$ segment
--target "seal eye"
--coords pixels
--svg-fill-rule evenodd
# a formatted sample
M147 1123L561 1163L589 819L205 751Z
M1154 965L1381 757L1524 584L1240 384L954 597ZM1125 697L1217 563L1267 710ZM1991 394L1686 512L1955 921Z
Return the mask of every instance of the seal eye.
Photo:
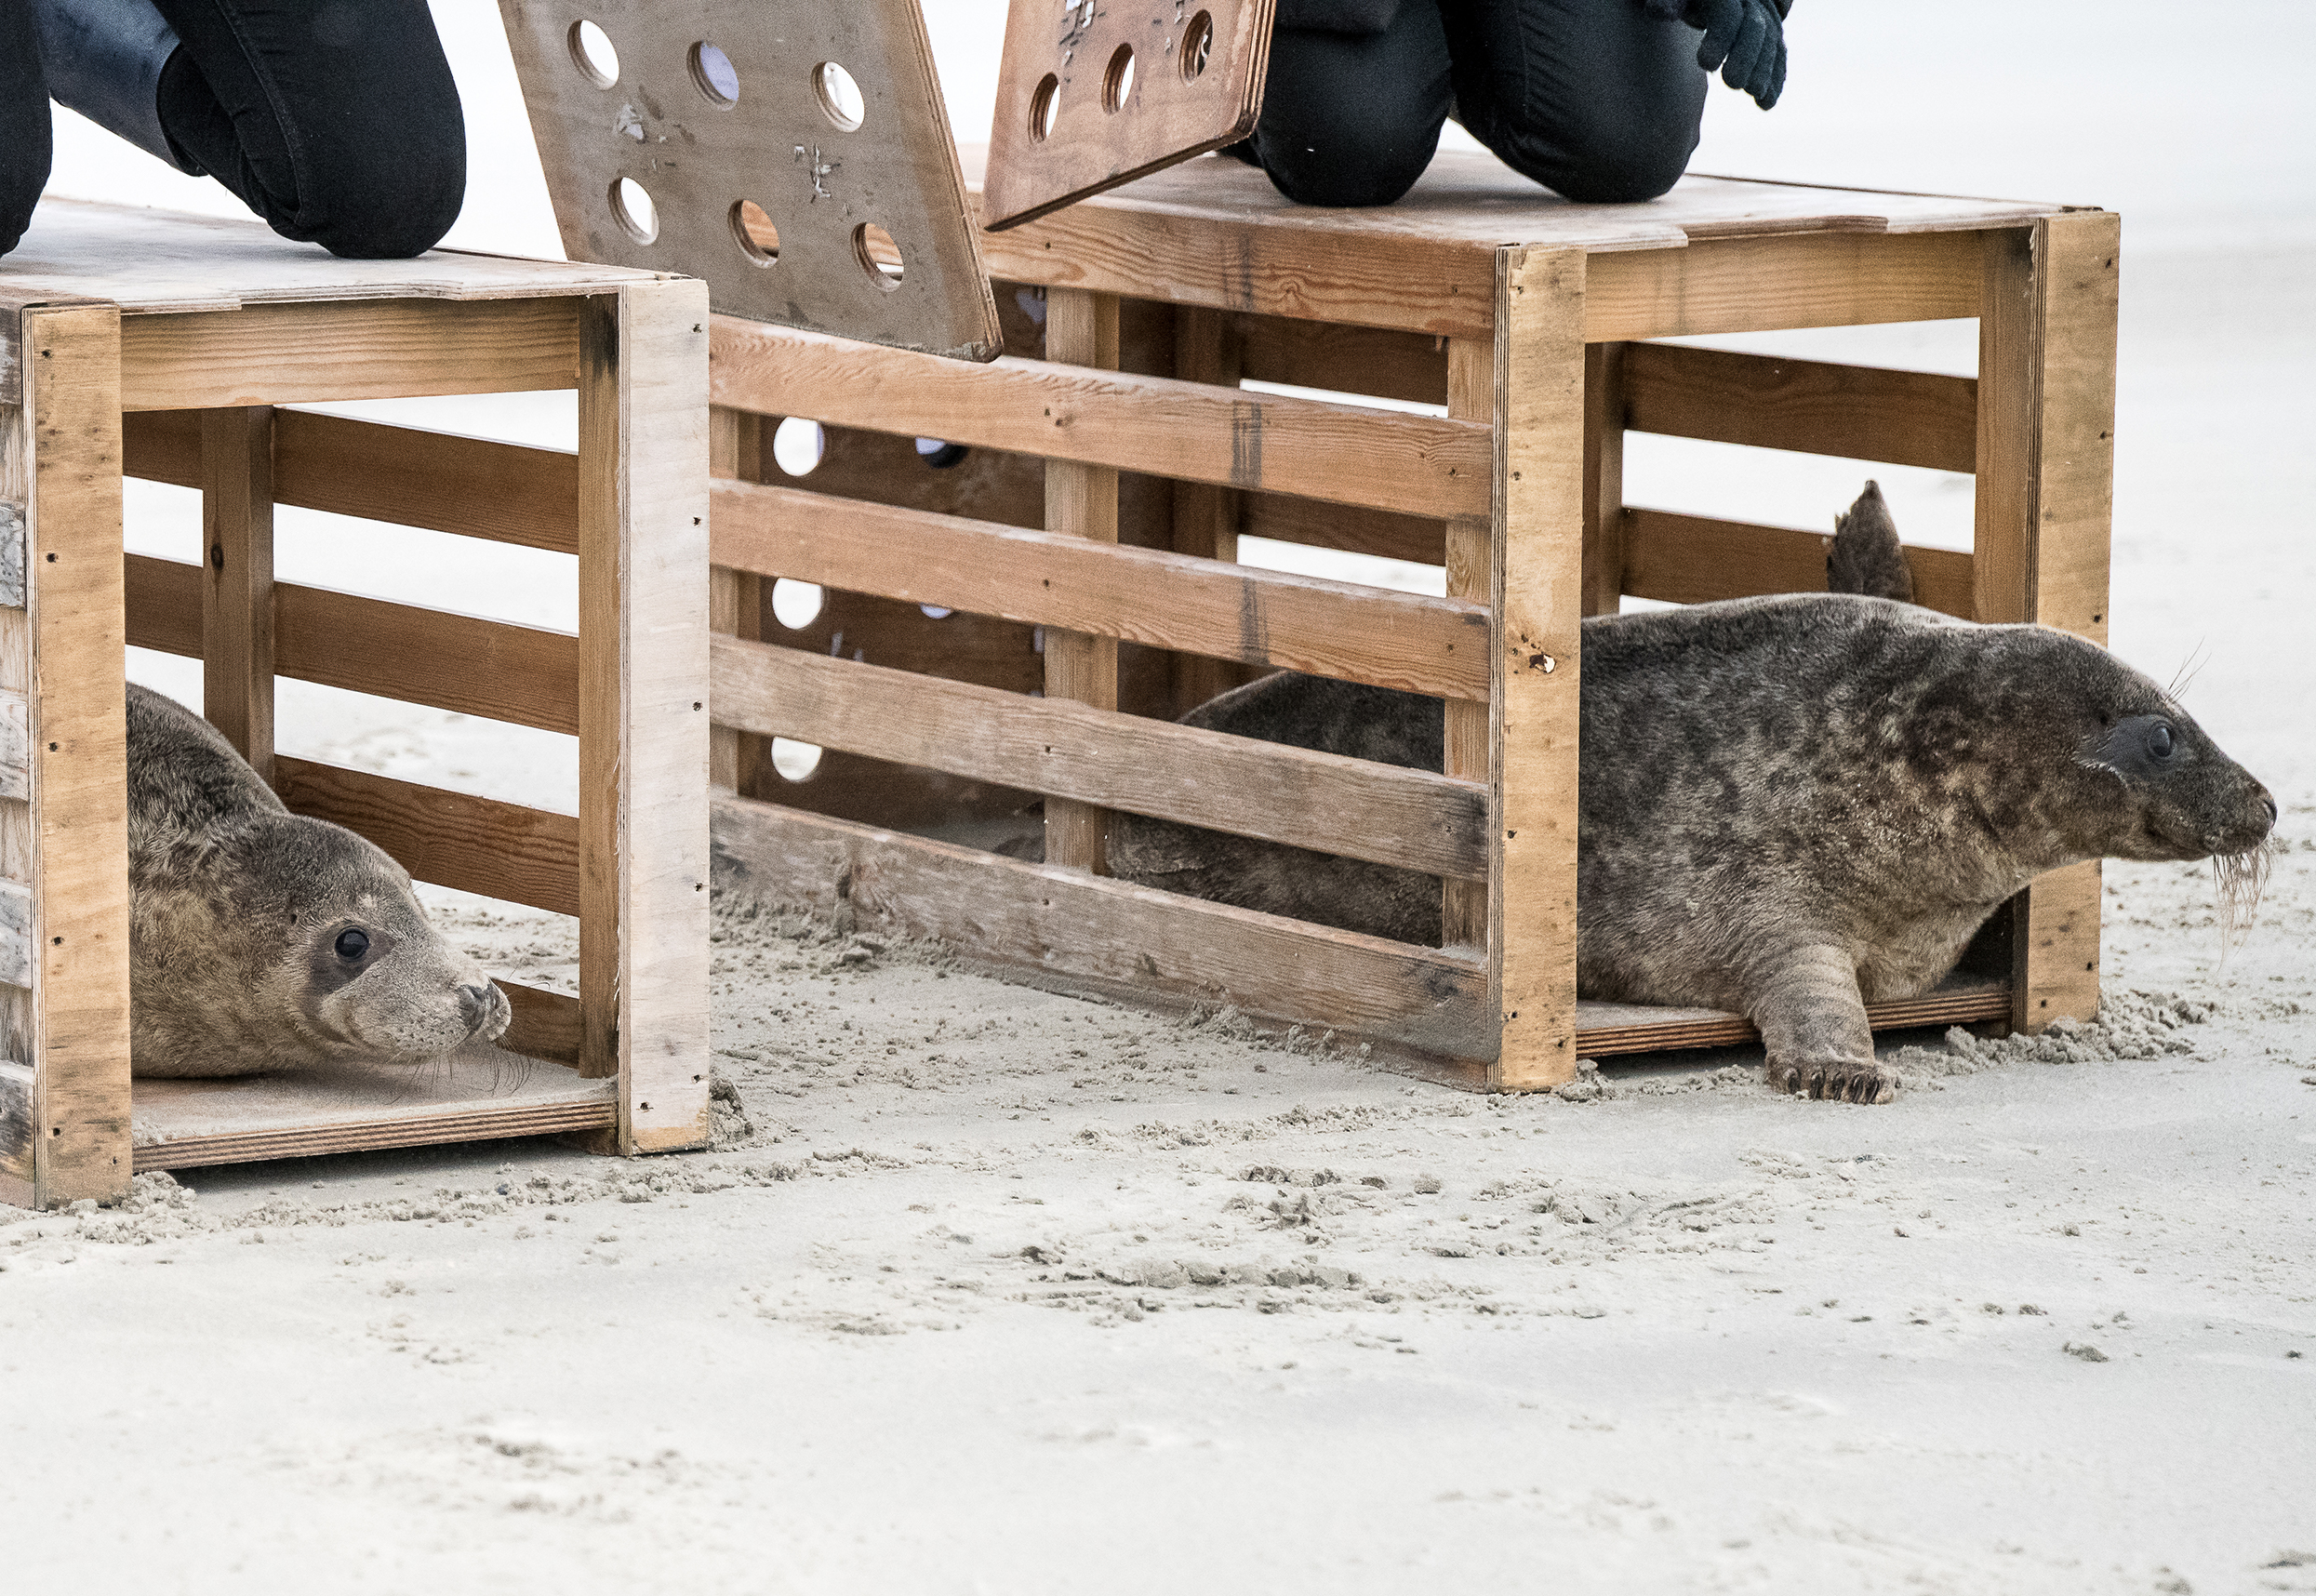
M349 929L340 933L335 942L335 951L339 957L349 963L359 962L370 949L370 938L360 929Z
M2148 728L2146 746L2150 757L2158 761L2166 760L2174 753L2175 742L2173 729L2165 723L2157 720Z

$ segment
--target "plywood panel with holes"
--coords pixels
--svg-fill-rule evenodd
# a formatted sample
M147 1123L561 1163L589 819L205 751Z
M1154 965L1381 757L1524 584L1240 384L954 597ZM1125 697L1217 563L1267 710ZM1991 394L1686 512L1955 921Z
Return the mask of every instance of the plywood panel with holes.
M501 0L504 17L566 252L573 258L682 273L706 279L714 307L725 313L975 360L996 355L1001 339L919 7L912 0Z
M985 188L987 225L993 231L1010 228L1144 175L1247 137L1258 119L1275 0L1015 0L1009 10Z

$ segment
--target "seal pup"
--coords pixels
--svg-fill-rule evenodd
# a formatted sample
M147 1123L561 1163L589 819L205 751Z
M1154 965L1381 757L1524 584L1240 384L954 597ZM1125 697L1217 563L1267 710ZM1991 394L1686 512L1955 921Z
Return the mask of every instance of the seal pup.
M126 690L132 1076L229 1077L355 1058L414 1065L435 1060L473 1039L496 1040L512 1019L508 1001L473 961L451 947L430 924L404 870L367 839L326 820L294 816L215 729L173 699L133 684Z
M2093 643L2038 626L1969 624L1881 595L1830 593L1760 597L1584 621L1581 669L1577 989L1583 998L1737 1010L1762 1031L1772 1084L1822 1097L1887 1102L1896 1084L1875 1062L1865 1004L1917 995L1947 975L1993 911L2042 872L2101 856L2168 861L2252 857L2274 824L2274 800L2162 689ZM1121 814L1112 821L1111 868L1122 879L1402 940L1437 944L1442 929L1437 879L1410 871ZM1217 697L1182 718L1189 725L1439 771L1444 717L1439 699L1284 672ZM1905 559L1877 489L1843 519L1830 567L1838 579L1889 581Z

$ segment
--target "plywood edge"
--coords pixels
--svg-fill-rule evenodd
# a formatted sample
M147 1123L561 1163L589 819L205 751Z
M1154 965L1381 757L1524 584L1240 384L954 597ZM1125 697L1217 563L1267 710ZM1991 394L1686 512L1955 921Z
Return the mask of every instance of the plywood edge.
M1610 1004L1587 1000L1577 1003L1577 1048L1582 1056L1598 1057L1739 1045L1759 1041L1759 1031L1743 1016L1726 1011ZM2007 1018L2012 996L2007 981L1951 978L1931 991L1912 999L1868 1005L1869 1023L1877 1031L1910 1029Z

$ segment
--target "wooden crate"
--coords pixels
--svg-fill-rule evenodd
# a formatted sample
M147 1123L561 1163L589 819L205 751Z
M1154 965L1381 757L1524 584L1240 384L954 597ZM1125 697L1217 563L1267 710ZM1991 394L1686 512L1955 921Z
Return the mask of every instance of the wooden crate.
M625 1152L699 1146L707 1130L705 294L700 284L646 272L434 252L411 261L339 261L256 226L51 200L0 276L0 1013L18 1045L0 1068L0 1199L46 1205L122 1192L134 1171L326 1151L555 1132L591 1132ZM503 1050L472 1047L447 1074L349 1070L232 1081L130 1081L123 644L204 658L207 714L296 810L352 825L424 880L578 916L581 974L579 998L504 983L515 1014ZM275 754L272 739L276 673L578 737L582 812L575 818ZM581 619L577 636L273 580L273 508L294 504L577 554ZM275 408L298 403L578 388L580 450L574 456ZM122 554L124 473L200 488L207 566Z
M1631 594L1684 603L1824 587L1819 534L1658 512L1623 503L1621 449L1627 429L1977 473L1975 552L1911 552L1922 601L1955 614L2105 635L2118 226L2112 214L2068 207L1694 178L1648 206L1564 205L1484 157L1446 156L1400 206L1365 212L1294 207L1250 167L1200 159L984 241L1014 355L981 367L719 317L711 354L723 478L713 487L717 865L765 896L820 902L1020 968L1101 990L1232 1004L1249 1014L1359 1035L1396 1058L1489 1089L1550 1088L1571 1078L1579 1056L1745 1040L1738 1016L1579 1004L1574 976L1579 621ZM1102 877L1102 810L1116 808L1415 868L1442 877L1447 946L1408 946L1124 884ZM1441 696L1447 707L1444 776L1343 760L1166 724L1214 690L1281 666ZM2096 864L2048 875L2012 908L1999 970L1872 1013L1881 1027L2089 1016L2098 993ZM1764 358L1651 341L1681 336L1977 317L1977 379ZM1447 597L1423 598L1233 564L1242 534L1444 564ZM827 458L799 481L769 466L764 439L774 417L822 422ZM971 845L1042 793L1047 863L1031 865ZM779 576L825 586L829 607L801 631L770 618L764 584ZM767 735L827 748L811 778L790 784L765 770ZM1240 387L1242 379L1431 406L1424 414ZM967 464L944 473L916 463L912 436L970 446Z

